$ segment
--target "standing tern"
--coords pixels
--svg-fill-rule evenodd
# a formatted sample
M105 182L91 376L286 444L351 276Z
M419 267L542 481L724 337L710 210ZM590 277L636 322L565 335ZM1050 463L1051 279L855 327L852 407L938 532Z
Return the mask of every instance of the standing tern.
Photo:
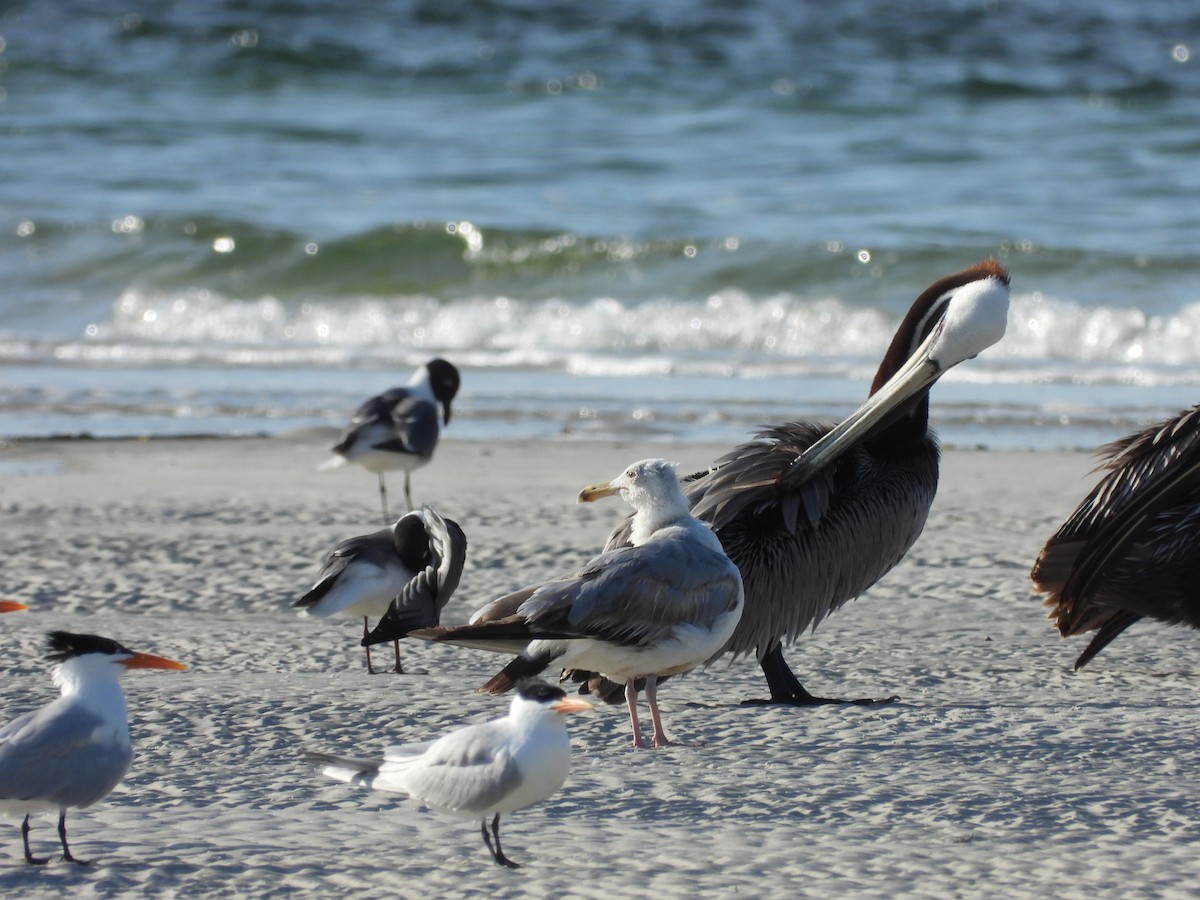
M372 642L395 641L395 672L403 674L398 640L413 629L437 626L442 610L459 584L466 557L467 539L456 522L442 517L427 505L401 516L391 527L340 542L327 559L313 587L292 605L304 616L328 617L336 615L362 616L368 673L375 674L370 655L368 616L385 616L379 627L386 636Z
M125 699L117 678L124 670L144 668L182 670L187 666L167 658L132 651L111 639L90 635L55 631L48 633L48 659L56 664L52 678L62 695L47 706L13 720L0 729L0 811L23 816L22 833L26 863L37 865L48 863L48 859L33 857L29 844L29 815L59 809L58 831L65 860L86 865L71 854L66 833L66 809L87 807L105 797L122 779L130 766L132 753Z
M545 800L563 786L569 770L570 744L563 715L590 709L590 704L534 678L521 681L505 717L460 728L432 741L385 748L382 759L355 759L320 753L309 753L307 758L323 765L322 773L337 780L373 789L404 794L441 813L481 820L481 835L496 864L510 868L520 867L503 853L499 832L501 815Z
M405 495L408 511L413 509L410 481L411 472L431 461L443 425L451 420L451 403L459 389L461 381L458 369L444 359L434 358L416 370L408 383L368 399L358 408L339 441L333 448L333 456L319 467L323 470L340 467L351 462L377 474L384 522L390 522L384 472L403 469L405 475ZM439 422L439 403L442 417Z
M690 515L675 468L665 460L651 459L634 463L612 481L583 488L578 500L588 502L617 494L634 508L630 545L599 554L576 574L499 598L475 613L469 625L414 631L412 635L463 646L520 654L479 690L496 694L509 690L519 678L539 673L551 665L595 671L624 686L635 747L645 747L637 714L637 680L643 679L653 725L653 746L668 745L656 699L657 677L687 672L716 654L733 633L743 609L742 579L710 528Z
M1063 637L1097 631L1074 665L1077 671L1133 623L1144 617L1170 624L1184 624L1200 629L1200 608L1195 587L1200 571L1200 405L1101 448L1105 475L1045 545L1031 573L1036 591L1048 594L1045 604Z
M904 557L923 529L937 487L939 456L937 438L929 427L929 389L945 372L997 342L1006 331L1010 276L995 260L988 260L932 283L914 302L899 327L877 371L867 401L835 427L799 421L770 427L714 462L710 468L685 479L685 490L693 515L710 524L745 581L745 614L721 652L757 655L770 690L770 699L760 702L799 705L845 702L811 696L787 665L781 647L872 586ZM607 684L587 670L567 674L576 681L587 681L598 695L616 700L620 684ZM631 519L612 532L606 550L636 543L636 522Z

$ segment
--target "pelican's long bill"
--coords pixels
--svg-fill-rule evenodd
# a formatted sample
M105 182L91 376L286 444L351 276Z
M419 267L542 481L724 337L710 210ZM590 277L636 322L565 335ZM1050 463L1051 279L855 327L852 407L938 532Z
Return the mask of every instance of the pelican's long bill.
M186 665L173 659L139 652L134 652L132 657L117 661L128 669L148 669L187 670Z
M988 272L984 276L946 292L933 303L928 314L939 316L926 337L900 368L859 407L797 458L790 468L815 472L848 448L854 445L907 401L927 389L946 371L966 359L972 358L1001 339L1006 331L1009 301L1008 278L997 272Z

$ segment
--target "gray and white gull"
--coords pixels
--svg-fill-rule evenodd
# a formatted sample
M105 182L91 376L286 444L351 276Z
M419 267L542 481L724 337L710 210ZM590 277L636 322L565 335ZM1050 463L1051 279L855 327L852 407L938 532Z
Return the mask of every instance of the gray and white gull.
M710 528L690 515L675 467L660 458L636 462L610 481L585 487L579 496L580 503L618 495L633 507L630 545L600 554L572 575L501 597L476 612L468 625L413 631L413 636L469 647L520 654L479 690L502 694L522 678L542 672L549 666L592 669L624 686L635 747L645 747L637 714L637 681L644 678L646 698L653 724L653 745L660 748L668 743L656 699L657 677L685 673L711 658L731 636L743 610L742 579Z

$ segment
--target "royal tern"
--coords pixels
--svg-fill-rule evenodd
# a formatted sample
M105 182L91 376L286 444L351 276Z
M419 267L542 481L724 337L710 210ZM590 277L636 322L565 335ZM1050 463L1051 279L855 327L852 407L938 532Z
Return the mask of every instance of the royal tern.
M395 672L402 673L398 639L414 629L438 625L442 609L458 585L465 561L467 541L460 527L453 520L445 519L427 505L401 516L391 527L340 542L325 562L313 587L293 605L305 616L327 617L337 615L362 616L364 641L368 635L368 616L385 616L380 625L385 636L376 641L395 640ZM374 674L368 643L365 656L369 673Z
M915 300L899 327L877 371L867 401L835 427L797 421L772 427L715 461L710 468L685 479L684 489L694 515L710 524L745 581L745 613L722 652L737 655L755 652L771 692L767 703L802 705L843 702L812 696L788 667L781 648L870 587L902 559L921 533L937 488L939 453L936 437L929 427L929 389L947 371L998 341L1005 333L1009 301L1009 275L997 262L989 260L935 282ZM605 685L590 672L577 670L567 677L590 682L596 694L617 700L620 685ZM632 541L632 520L615 529L605 549L614 549Z
M354 463L377 474L384 521L390 521L384 475L386 471L403 470L405 474L405 495L408 511L413 509L410 481L411 472L429 462L437 445L442 424L448 425L451 418L451 404L460 386L460 374L455 366L441 358L434 358L417 369L406 386L391 389L366 401L358 408L338 443L333 448L333 456L319 467L323 470ZM439 403L442 417L439 422Z
M624 686L635 747L645 747L637 715L637 680L644 677L646 698L652 717L654 747L668 744L656 700L657 677L686 672L708 660L727 642L743 611L742 579L709 527L691 516L675 468L665 460L651 459L635 463L610 482L588 486L579 495L580 503L618 495L633 507L631 545L600 554L572 576L502 597L476 612L469 625L414 631L414 636L470 647L521 654L479 690L502 694L520 678L539 673L551 665L596 671Z
M1078 671L1128 627L1143 617L1200 629L1200 607L1194 581L1200 574L1200 405L1171 418L1101 448L1104 469L1109 470L1054 536L1047 541L1031 573L1037 591L1049 594L1046 603L1062 637L1097 631L1074 665Z
M132 753L125 699L117 678L126 669L146 668L182 670L187 666L171 659L135 652L108 638L57 631L48 633L48 659L56 664L52 678L62 695L45 707L15 719L0 729L0 811L23 816L22 832L26 863L41 865L49 860L32 856L29 844L29 815L59 809L58 831L65 860L87 865L71 854L66 835L66 809L87 807L105 797L122 780L130 765Z
M520 867L502 851L499 832L501 815L546 800L564 784L569 770L570 744L563 715L592 708L586 701L567 697L563 690L533 678L521 681L506 717L463 727L432 741L385 748L382 759L355 759L320 753L308 753L309 760L322 764L323 773L336 780L373 789L408 795L438 812L481 821L481 834L496 864L511 868Z

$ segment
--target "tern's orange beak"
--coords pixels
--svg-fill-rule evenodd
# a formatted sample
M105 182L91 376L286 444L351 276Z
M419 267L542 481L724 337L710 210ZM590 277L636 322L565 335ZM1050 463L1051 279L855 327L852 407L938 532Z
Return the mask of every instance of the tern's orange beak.
M620 489L615 487L609 482L589 485L583 488L578 496L578 502L582 503L591 502L618 494Z
M14 601L0 600L0 613L5 613L29 609L27 605Z
M593 707L589 702L573 697L568 697L555 704L552 708L557 712L561 714L566 714L591 710Z
M118 661L124 666L131 669L151 669L186 670L187 666L180 662L160 656L135 652L132 657Z

